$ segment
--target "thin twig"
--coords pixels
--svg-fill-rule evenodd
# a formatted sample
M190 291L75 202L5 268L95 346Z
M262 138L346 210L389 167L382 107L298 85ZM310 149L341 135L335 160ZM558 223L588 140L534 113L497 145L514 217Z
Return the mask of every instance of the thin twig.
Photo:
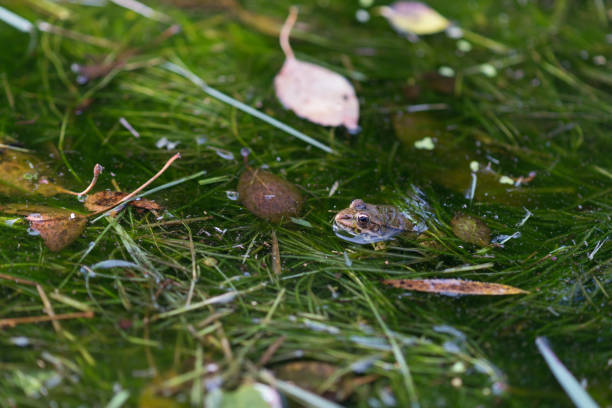
M103 213L104 213L128 201L134 197L167 170L167 169L173 162L181 157L179 152L175 154L175 155L171 157L161 169L152 177L146 182L139 187L131 193L127 195L120 200L113 204L105 208L91 214L87 216L89 217Z
M91 310L86 312L79 312L63 314L55 315L46 315L26 317L16 318L12 318L0 319L0 327L4 327L6 326L13 327L19 324L30 323L36 323L50 321L57 323L58 320L63 320L79 318L93 318L94 314Z
M87 188L81 192L73 192L73 191L61 188L61 189L64 193L74 195L79 197L84 195L88 193L95 185L99 176L102 172L104 168L99 164L94 165L93 173L93 177L91 182Z
M262 355L257 364L257 367L260 368L266 365L268 362L277 351L284 342L286 340L286 336L281 336L272 343Z
M59 333L62 331L61 325L54 319L56 316L53 308L44 290L40 284L36 282L19 278L4 274L0 274L0 279L3 279L35 287L44 306L44 310L48 315L53 324L55 331ZM4 319L8 321L12 319ZM0 327L2 327L1 323Z
M274 272L276 275L280 275L282 271L281 267L280 256L279 246L277 237L275 231L272 231L271 235L272 241L272 254L273 268Z

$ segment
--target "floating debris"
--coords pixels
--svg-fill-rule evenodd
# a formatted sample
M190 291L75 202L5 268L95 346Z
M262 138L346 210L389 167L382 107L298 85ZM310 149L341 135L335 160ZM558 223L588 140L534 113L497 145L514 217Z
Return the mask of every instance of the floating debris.
M589 260L593 260L593 259L597 253L609 239L607 236L606 238L602 240L597 242L593 251L588 254L587 257Z
M210 148L210 149L215 151L218 156L225 160L233 160L235 159L234 154L230 151L229 151L222 149L211 147Z
M335 193L337 190L339 186L339 182L340 181L336 180L331 187L329 193L328 192L328 197L332 197Z
M491 243L497 245L495 246L503 247L504 244L511 239L520 238L522 234L521 233L520 231L517 231L511 235L508 235L502 234L493 238L491 242Z
M515 226L520 227L522 227L533 214L533 213L528 210L527 208L523 207L526 213L522 220Z
M180 141L171 142L165 137L163 137L157 141L155 145L158 149L166 148L168 150L172 150L176 148L180 143Z
M434 140L430 137L425 137L425 138L418 140L414 142L414 146L416 149L423 150L432 150L436 147L435 146Z
M122 116L119 120L119 121L123 127L124 126L135 138L139 138L140 136L139 132L137 132L127 120L123 117Z
M286 58L283 66L275 78L274 83L277 97L285 107L292 110L299 116L321 125L328 126L338 126L343 125L352 133L359 131L359 104L353 86L342 76L323 67L296 59L289 43L290 32L297 18L297 8L293 6L280 34L280 43Z

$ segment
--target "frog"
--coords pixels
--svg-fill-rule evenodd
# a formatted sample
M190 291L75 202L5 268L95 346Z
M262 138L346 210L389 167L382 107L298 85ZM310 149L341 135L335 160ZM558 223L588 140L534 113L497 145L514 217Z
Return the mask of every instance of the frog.
M334 230L337 236L348 241L361 244L378 242L391 239L397 235L405 235L416 237L427 229L424 223L420 222L412 215L396 206L390 205L371 204L365 202L361 199L355 199L351 202L349 207L342 210L337 213L334 219ZM339 234L342 232L349 234L350 236Z

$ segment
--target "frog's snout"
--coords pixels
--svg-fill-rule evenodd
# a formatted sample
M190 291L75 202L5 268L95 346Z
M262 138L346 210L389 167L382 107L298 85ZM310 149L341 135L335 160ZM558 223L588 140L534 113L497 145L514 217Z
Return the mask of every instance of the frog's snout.
M350 221L354 218L353 217L351 214L342 213L340 213L335 216L335 222L338 223Z

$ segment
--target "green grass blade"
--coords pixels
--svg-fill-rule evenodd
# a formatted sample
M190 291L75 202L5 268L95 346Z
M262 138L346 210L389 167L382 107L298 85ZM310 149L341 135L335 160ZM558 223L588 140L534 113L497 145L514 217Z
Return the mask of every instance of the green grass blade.
M200 78L190 71L171 62L165 62L161 67L184 77L189 80L202 89L205 93L267 123L299 139L328 153L336 154L334 150L309 136L245 104L209 86Z
M571 373L563 364L554 353L549 346L548 341L545 337L538 337L535 342L540 352L554 375L562 387L573 402L578 408L598 408L599 406L581 386L576 379Z

